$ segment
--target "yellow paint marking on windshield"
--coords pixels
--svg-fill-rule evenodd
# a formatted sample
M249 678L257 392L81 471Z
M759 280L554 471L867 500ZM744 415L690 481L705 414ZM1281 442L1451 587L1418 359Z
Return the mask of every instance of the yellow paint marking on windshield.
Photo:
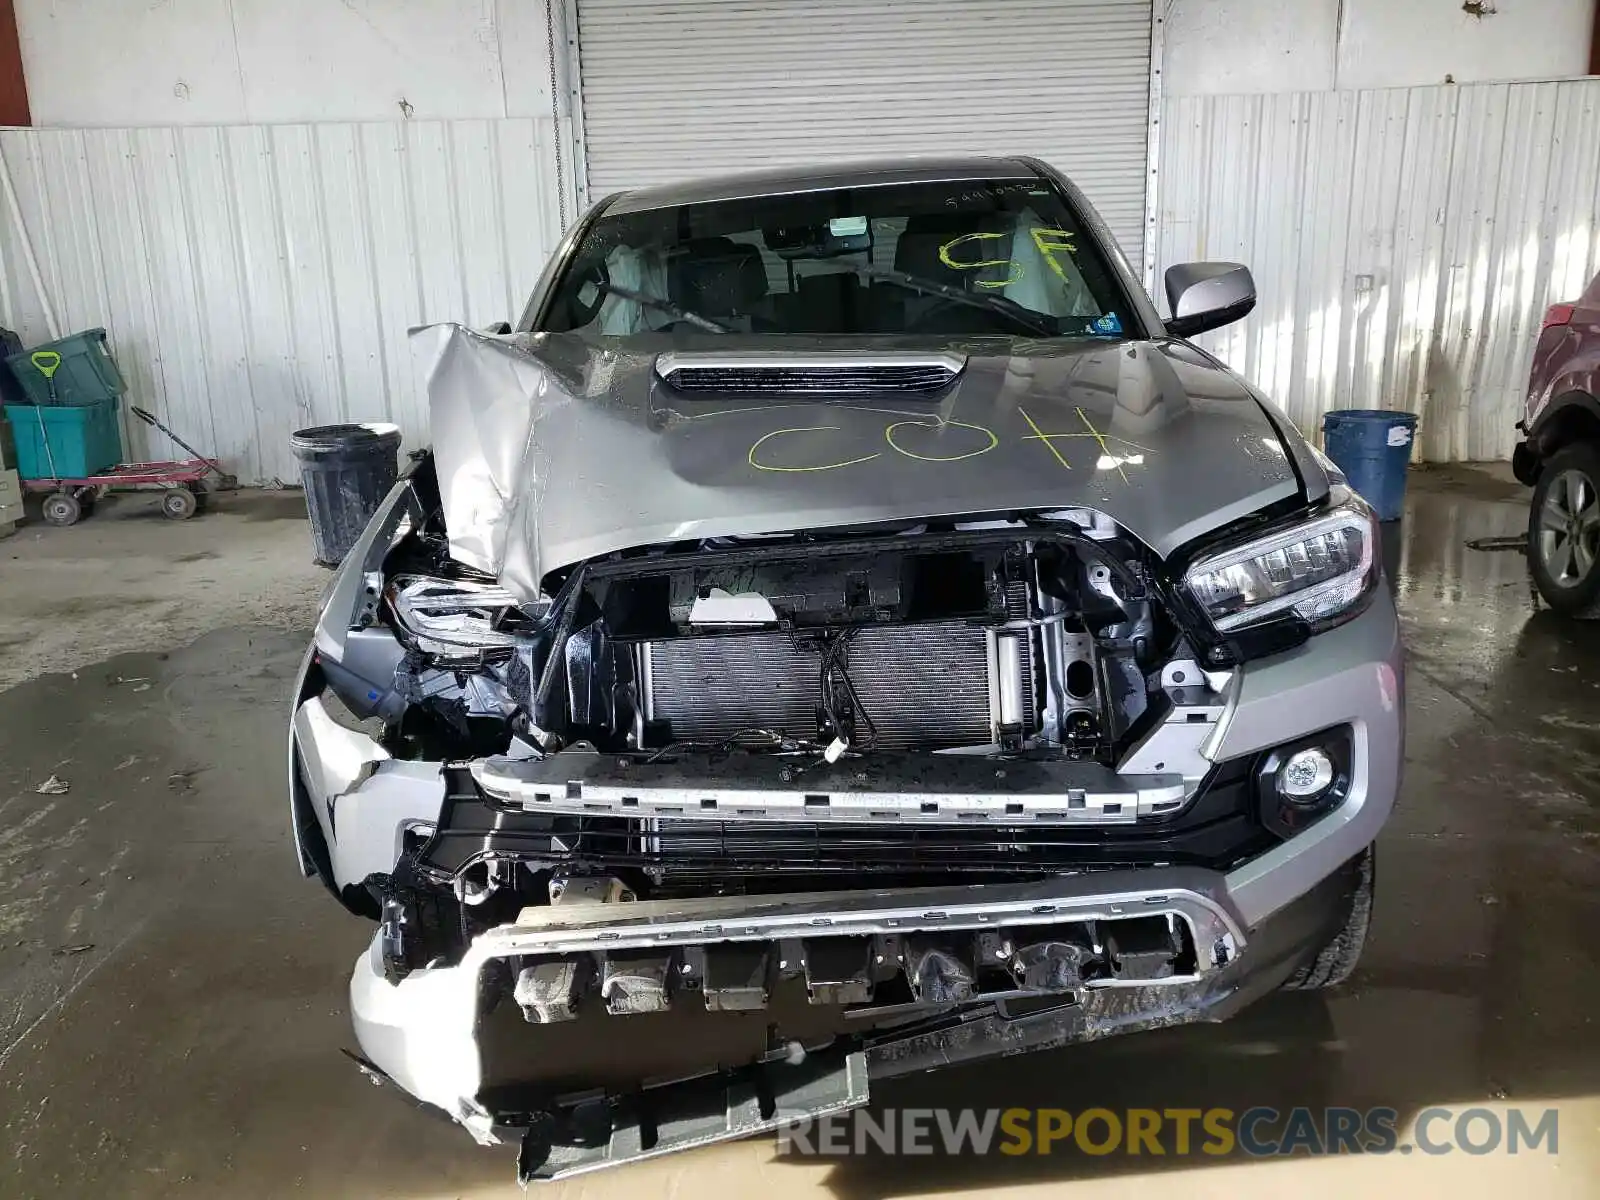
M1005 280L975 280L977 286L988 288L1002 288L1017 282L1023 277L1024 267L1010 257L985 260L964 261L953 258L950 251L968 241L1007 239L1009 235L1001 232L989 231L979 231L959 236L941 245L939 252L940 261L946 266L956 270L976 270L989 267L1008 266L1012 271Z
M809 426L774 430L762 436L751 447L747 456L749 464L757 470L779 473L803 473L833 470L872 460L882 456L877 453L838 462L806 466L771 466L756 461L756 454L760 447L769 440L785 434L824 432L838 432L841 427L833 426L821 427Z
M1065 283L1071 286L1073 282L1056 257L1057 252L1064 251L1071 255L1075 255L1074 235L1067 231L1059 229L1036 228L1031 231L1032 237L1039 252L1051 269Z
M1025 266L1013 257L972 260L957 259L951 251L967 242L1009 239L1012 234L996 231L978 231L958 236L940 246L939 260L950 269L966 271L1003 266L1011 268L1004 280L975 280L976 287L995 289L1007 287L1021 280L1025 274ZM1070 256L1076 255L1075 235L1069 231L1057 228L1035 228L1029 231L1042 259L1064 284L1072 287L1075 283L1057 256L1063 251Z
M954 420L942 421L938 420L910 419L889 424L885 430L886 441L890 447L903 456L925 462L939 463L954 462L978 456L996 448L1000 442L997 435L986 427ZM894 431L904 425L935 429L939 431L952 427L956 427L974 430L988 438L988 444L978 449L956 455L937 457L918 454L900 447L894 439Z
M1060 435L1048 435L1044 433L1030 415L1019 406L1018 410L1034 431L1034 436L1026 437L1022 440L1041 440L1064 469L1071 470L1071 466L1056 447L1051 439Z

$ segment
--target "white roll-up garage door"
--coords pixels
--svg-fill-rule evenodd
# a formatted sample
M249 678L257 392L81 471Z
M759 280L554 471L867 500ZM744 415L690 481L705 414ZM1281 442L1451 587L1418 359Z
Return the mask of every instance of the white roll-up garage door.
M585 148L590 196L697 175L780 165L923 153L1027 153L1056 165L1082 186L1135 262L1139 260L1145 204L1151 17L1148 0L577 0Z

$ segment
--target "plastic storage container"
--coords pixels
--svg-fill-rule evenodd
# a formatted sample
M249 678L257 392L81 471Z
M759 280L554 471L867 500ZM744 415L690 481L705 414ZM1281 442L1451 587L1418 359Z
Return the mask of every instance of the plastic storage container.
M385 424L344 424L302 429L291 436L291 446L300 463L308 514L311 524L317 564L332 567L341 562L397 479L400 432L396 426Z
M1325 452L1345 474L1352 488L1373 507L1381 521L1397 521L1403 514L1406 477L1418 418L1414 414L1384 410L1357 410L1330 411L1323 416Z
M81 405L112 400L126 392L126 385L106 345L106 330L94 328L5 357L5 363L21 387L28 403L43 405ZM60 354L60 361L51 380L33 360L41 353Z
M89 405L63 406L5 405L5 412L15 441L18 473L24 479L80 478L100 472L122 461L122 447L115 403L103 402Z

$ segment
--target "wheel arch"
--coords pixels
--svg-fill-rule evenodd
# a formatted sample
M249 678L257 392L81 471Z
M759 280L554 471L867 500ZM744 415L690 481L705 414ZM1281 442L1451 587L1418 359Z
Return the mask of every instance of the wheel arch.
M1600 445L1600 399L1583 390L1570 390L1552 399L1532 431L1529 439L1541 464L1569 445L1581 441L1592 441Z

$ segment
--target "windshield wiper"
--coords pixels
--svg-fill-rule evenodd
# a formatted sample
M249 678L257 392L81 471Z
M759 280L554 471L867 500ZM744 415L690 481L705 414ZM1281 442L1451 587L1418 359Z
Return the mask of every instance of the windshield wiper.
M727 333L735 332L731 328L680 306L670 301L605 281L595 280L595 286L606 292L649 308L656 309L708 332Z
M1060 332L1052 319L1001 295L973 293L957 287L901 271L861 264L852 266L853 270L864 278L886 282L919 293L941 297L956 303L1006 316L1034 333L1044 336L1057 336Z

